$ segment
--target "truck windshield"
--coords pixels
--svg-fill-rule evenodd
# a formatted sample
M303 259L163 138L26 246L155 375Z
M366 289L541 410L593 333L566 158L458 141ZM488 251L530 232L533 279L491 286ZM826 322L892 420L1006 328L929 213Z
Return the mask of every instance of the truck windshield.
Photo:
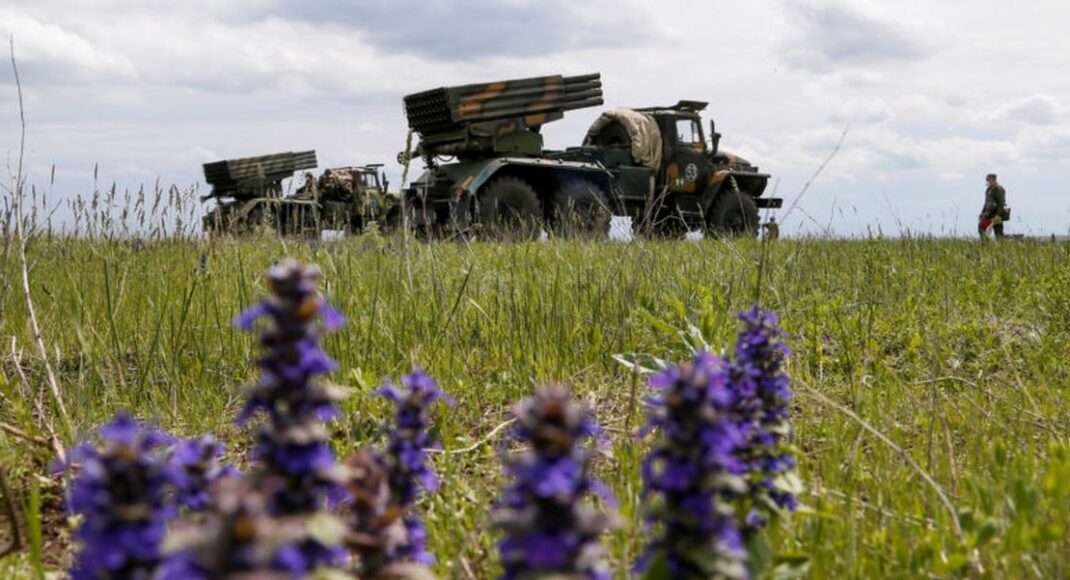
M702 137L700 127L698 123L691 119L678 119L676 125L678 141L683 144L693 145L702 143Z

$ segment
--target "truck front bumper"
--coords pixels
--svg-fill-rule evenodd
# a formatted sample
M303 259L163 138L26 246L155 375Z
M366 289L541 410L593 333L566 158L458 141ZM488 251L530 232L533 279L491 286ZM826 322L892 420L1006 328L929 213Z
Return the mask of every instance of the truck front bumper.
M764 209L780 209L783 205L783 198L767 198L759 197L754 200L757 207Z

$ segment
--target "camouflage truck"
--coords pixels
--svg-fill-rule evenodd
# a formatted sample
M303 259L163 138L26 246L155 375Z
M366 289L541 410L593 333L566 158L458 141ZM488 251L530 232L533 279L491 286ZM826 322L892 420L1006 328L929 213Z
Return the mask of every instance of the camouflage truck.
M266 229L273 230L282 235L299 235L318 236L324 229L359 231L372 220L395 220L399 209L396 196L389 196L385 176L379 172L380 165L371 165L328 169L318 178L306 171L304 184L292 195L284 195L283 181L290 178L298 171L315 169L317 164L315 151L280 153L256 157L218 161L204 164L205 179L213 190L201 201L217 200L217 204L203 218L203 230L210 235L227 234L239 235Z
M770 177L748 161L719 148L720 135L711 119L709 141L704 134L700 115L708 103L696 101L681 101L674 106L611 110L601 115L590 128L582 146L551 155L556 158L600 164L612 173L614 180L613 196L616 212L632 217L633 228L638 232L676 238L689 231L701 230L710 235L756 236L759 228L759 208L779 208L783 204L780 198L762 197Z
M682 100L677 106L613 110L602 115L589 130L583 145L562 151L544 151L540 126L562 118L565 111L603 104L599 73L572 77L549 76L434 89L405 97L405 109L410 129L422 138L415 153L424 159L427 170L403 193L415 226L430 231L443 227L463 231L477 228L494 236L507 232L528 238L542 225L564 235L605 236L611 214L631 216L636 231L675 237L697 228L718 235L757 235L759 207L780 208L781 199L761 197L770 178L744 159L719 150L720 135L711 120L709 144L704 136L700 115L706 103ZM447 155L453 161L439 163Z
M320 226L325 229L359 232L370 223L375 222L388 229L395 226L399 216L400 208L398 197L388 192L389 183L381 169L382 164L328 168L318 178L306 171L303 184L297 189L293 198L300 200L309 199L318 201Z
M431 235L441 232L476 232L485 237L508 237L531 238L544 226L555 231L603 235L608 231L613 175L598 162L545 157L540 129L544 124L561 119L566 111L601 105L603 101L599 74L568 77L557 75L433 89L404 97L408 126L421 140L411 156L423 158L426 169L403 193L409 219L418 232ZM400 159L407 164L408 151Z

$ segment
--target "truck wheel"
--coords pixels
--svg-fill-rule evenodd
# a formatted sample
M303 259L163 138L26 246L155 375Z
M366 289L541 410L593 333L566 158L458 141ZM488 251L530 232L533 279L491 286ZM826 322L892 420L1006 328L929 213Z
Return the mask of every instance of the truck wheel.
M219 238L228 230L228 219L222 206L217 205L214 209L208 212L202 219L202 231L211 239Z
M717 237L735 236L756 237L758 233L759 217L757 205L751 196L739 190L733 179L730 187L720 193L713 203L707 216L707 234Z
M653 216L645 217L632 217L632 232L633 236L651 239L670 240L681 240L685 238L690 229L682 218L666 208L663 208Z
M633 236L659 240L684 240L689 229L682 219L676 216L671 215L659 215L649 223L645 223L638 219L633 218L632 223L632 230Z
M584 179L566 181L553 195L551 207L552 214L550 218L555 234L564 238L603 239L608 237L611 215L606 196L602 189L592 181Z
M276 215L278 219L277 227L280 235L286 237L309 237L315 228L315 216L311 215L311 209L303 206L290 204L281 204L276 209Z
M655 224L652 234L654 238L668 240L684 240L689 232L689 228L683 220L675 216L668 216Z
M495 239L508 239L527 240L534 239L539 232L539 201L535 190L524 180L515 177L503 176L495 179L483 189L479 197L477 210L483 230L487 237Z
M266 208L262 205L256 205L243 214L236 211L228 216L227 225L228 232L235 235L262 235L274 233L274 226L270 208Z

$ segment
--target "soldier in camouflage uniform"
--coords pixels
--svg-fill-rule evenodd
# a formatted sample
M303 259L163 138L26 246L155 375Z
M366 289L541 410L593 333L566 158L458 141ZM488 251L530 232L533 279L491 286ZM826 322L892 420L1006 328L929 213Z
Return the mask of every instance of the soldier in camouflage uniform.
M764 224L762 226L765 234L765 238L771 240L775 240L779 238L779 227L774 217L770 216L769 220Z
M1000 239L1004 237L1003 224L1006 208L1006 193L1004 189L998 182L996 174L987 174L986 179L987 187L985 195L985 202L979 218L979 224L978 228L980 236L985 240L987 233L987 227L991 225L996 238Z
M296 190L294 197L298 199L318 199L317 181L311 172L305 172L304 176L305 180L304 184Z

